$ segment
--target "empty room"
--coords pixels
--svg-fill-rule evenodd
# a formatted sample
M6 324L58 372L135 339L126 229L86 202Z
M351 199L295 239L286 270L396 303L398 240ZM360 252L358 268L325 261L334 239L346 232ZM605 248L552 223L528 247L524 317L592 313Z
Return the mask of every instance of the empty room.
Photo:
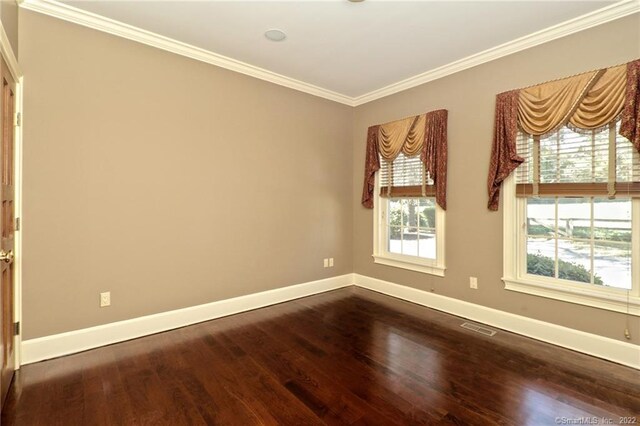
M276 0L0 0L0 332L0 425L14 425L530 425L640 425L640 0L496 0L490 1Z

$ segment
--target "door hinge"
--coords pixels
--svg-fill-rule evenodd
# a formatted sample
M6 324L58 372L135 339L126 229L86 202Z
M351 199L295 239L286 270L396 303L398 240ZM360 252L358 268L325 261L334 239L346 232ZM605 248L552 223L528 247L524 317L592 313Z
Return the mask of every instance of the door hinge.
M21 126L21 113L19 112L17 113L15 113L14 121L14 125L17 126Z
M21 220L19 216L17 219L16 217L15 229L16 231L20 231L21 225Z
M20 322L16 322L15 324L14 322L14 335L20 335Z

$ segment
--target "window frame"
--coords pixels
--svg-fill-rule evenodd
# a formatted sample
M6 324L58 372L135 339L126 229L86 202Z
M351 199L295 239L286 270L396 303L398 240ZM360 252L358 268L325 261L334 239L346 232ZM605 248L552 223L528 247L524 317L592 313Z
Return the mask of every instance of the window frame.
M435 202L435 215L436 259L429 259L389 252L387 248L388 238L388 229L386 219L388 215L389 198L380 196L380 174L376 172L374 194L374 204L373 213L374 219L373 242L373 255L374 263L442 277L445 275L445 211ZM391 197L394 198L411 198L409 197Z
M526 273L526 234L523 227L526 222L526 198L516 196L516 174L512 173L504 181L502 186L503 196L503 281L507 290L583 305L640 316L640 231L640 199L632 198L632 230L639 230L632 233L632 288L629 290L606 287L556 278L538 276Z

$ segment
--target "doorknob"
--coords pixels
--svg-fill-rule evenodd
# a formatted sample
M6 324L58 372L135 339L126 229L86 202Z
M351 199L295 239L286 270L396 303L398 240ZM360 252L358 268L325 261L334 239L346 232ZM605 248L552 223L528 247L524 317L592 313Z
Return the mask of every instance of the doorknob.
M10 263L12 262L14 258L14 254L12 250L10 250L7 252L3 250L0 250L0 261L4 261L6 263Z

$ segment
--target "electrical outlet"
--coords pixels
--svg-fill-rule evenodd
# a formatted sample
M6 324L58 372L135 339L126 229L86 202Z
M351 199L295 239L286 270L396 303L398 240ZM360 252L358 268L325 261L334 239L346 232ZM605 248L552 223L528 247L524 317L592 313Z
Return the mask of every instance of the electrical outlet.
M329 267L333 267L334 265L334 260L333 258L329 258Z
M329 260L330 259L326 258L324 260L324 266L325 268L329 267Z
M100 293L100 307L105 307L110 306L111 302L110 301L110 292L104 292Z
M475 289L479 288L478 287L478 281L477 277L470 277L470 288Z

